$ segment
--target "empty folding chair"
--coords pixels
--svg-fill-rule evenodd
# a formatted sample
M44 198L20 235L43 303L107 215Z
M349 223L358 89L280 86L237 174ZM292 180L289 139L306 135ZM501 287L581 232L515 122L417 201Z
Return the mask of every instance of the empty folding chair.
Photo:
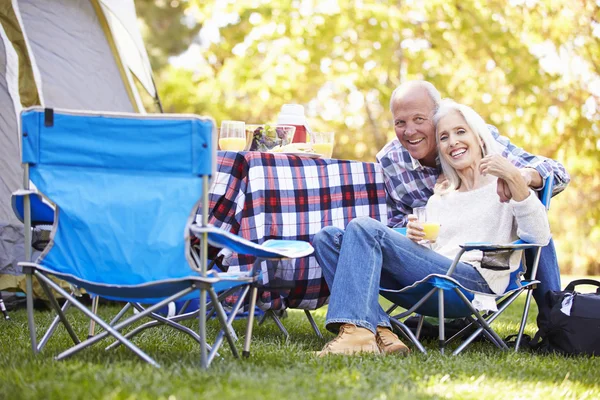
M425 316L437 317L439 321L439 346L442 353L448 343L471 333L452 354L458 354L482 333L500 349L509 349L506 344L489 325L524 291L528 290L526 301L516 342L519 343L525 327L530 305L532 290L539 281L535 280L542 245L527 243L521 240L506 244L496 244L480 242L463 244L446 275L431 274L410 286L402 288L380 288L380 294L394 304L388 311L392 324L408 337L421 352L427 353L419 339L419 334ZM524 250L532 248L537 249L529 280L524 279L525 264L522 259L520 268L511 273L510 282L504 293L495 296L475 292L463 286L451 276L464 252L476 250L486 253L511 252ZM465 318L471 321L468 325L450 338L446 339L444 321L448 319ZM552 193L553 177L549 176L545 182L544 189L540 194L540 199L548 210ZM417 313L420 317L415 336L401 319ZM486 303L493 297L491 307L481 307L481 309L493 309L483 315L473 303ZM407 310L395 315L390 315L398 306Z
M243 304L245 295L256 283L258 275L255 271L236 273L207 272L206 250L197 255L190 247L190 231L199 203L207 213L207 193L215 159L215 131L213 120L189 115L169 115L107 114L34 108L22 112L23 162L25 166L25 182L32 181L40 192L56 206L50 242L36 263L21 263L27 279L27 311L33 352L39 352L33 314L32 277L37 278L75 345L56 357L63 359L110 335L155 367L159 365L123 335L122 330L147 315L160 320L155 311L172 301L199 298L201 311L197 333L172 321L163 321L169 325L187 333L200 343L201 365L205 368L214 357L224 337L229 343L233 355L237 356L232 326L219 303L218 292L242 290L237 306ZM111 325L90 311L75 298L51 280L50 276L58 277L94 295L109 299L150 305L137 314ZM81 342L52 293L52 288L105 330ZM237 238L236 250L264 257L277 258L312 254L310 243L299 244L301 251L289 251L283 242L258 245ZM207 343L204 313L209 294L222 329L212 347ZM26 230L31 226L30 213L25 212ZM201 238L205 250L208 231L202 231ZM251 319L249 319L247 342L251 333Z

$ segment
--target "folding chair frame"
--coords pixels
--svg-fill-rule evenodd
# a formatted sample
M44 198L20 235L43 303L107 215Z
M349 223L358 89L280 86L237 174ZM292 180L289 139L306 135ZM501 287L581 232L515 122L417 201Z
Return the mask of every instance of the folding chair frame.
M205 233L201 238L200 255L191 252L193 262L189 265L201 274L197 277L184 278L178 283L189 282L189 286L146 308L133 304L140 312L123 321L119 321L127 311L125 307L109 325L95 314L99 297L94 298L91 311L49 278L47 274L62 276L29 261L20 263L26 276L28 322L32 349L35 355L41 351L60 322L64 325L75 346L58 355L55 359L60 360L70 356L110 335L145 361L156 367L158 363L133 344L121 331L135 322L147 316L187 333L200 343L200 363L203 368L207 367L217 354L218 349L224 339L228 340L233 356L239 357L235 344L236 336L231 326L235 313L228 318L220 303L221 300L212 285L220 281L219 274L215 277L207 272L207 238ZM172 320L162 317L154 312L171 302L190 294L195 291L199 291L200 299L198 334ZM38 345L33 311L33 276L38 280L57 315ZM235 306L236 312L249 294L251 310L255 307L257 292L257 275L254 270L250 275L243 274L232 279L237 281L235 287L244 289ZM81 341L68 321L65 313L71 306L75 306L91 320L87 340ZM24 162L23 186L26 193L23 199L23 209L25 229L25 243L29 244L31 240L32 213L29 186L29 164ZM221 330L212 346L208 345L206 338L207 295L211 297L210 306L211 313L216 314L221 326ZM209 174L200 175L202 191L202 226L207 224L208 206ZM254 314L250 312L242 355L248 356ZM65 302L61 308L52 292L52 289L65 298ZM31 247L25 245L26 260L31 260ZM95 335L95 323L105 330ZM53 110L46 110L46 117L53 114ZM311 254L313 248L308 244ZM214 153L212 162L214 170ZM134 336L135 332L128 335Z
M457 355L482 333L495 345L502 350L508 350L508 346L489 325L512 303L524 290L533 288L539 281L522 282L521 287L504 294L499 302L497 311L487 313L483 315L478 312L458 286L454 285L453 290L471 312L470 324L446 340L444 323L445 317L444 288L434 287L430 291L411 307L399 314L390 317L391 324L395 327L416 346L418 350L425 354L427 353L419 338L420 331L424 316L421 315L416 335L400 320L418 312L420 307L432 296L437 293L438 297L438 315L439 325L438 341L440 352L444 355L446 345L451 342L464 336L474 324L477 329L452 353ZM461 247L445 277L451 276L465 251L483 248L490 246L467 245ZM520 249L535 247L539 248L542 246L529 244L519 241L509 245L502 246L502 251L509 248ZM526 304L519 331L522 335L527 318L528 308ZM395 305L386 311L390 314L399 306Z

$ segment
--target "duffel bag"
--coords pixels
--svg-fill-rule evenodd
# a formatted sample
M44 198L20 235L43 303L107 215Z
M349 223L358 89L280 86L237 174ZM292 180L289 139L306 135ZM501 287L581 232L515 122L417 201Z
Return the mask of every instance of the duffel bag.
M600 282L589 279L579 279L571 282L564 291L551 291L546 294L548 303L551 307L550 317L546 332L542 333L549 348L566 354L575 355L585 354L592 355L600 355ZM598 288L595 293L579 293L574 289L579 285L592 285Z

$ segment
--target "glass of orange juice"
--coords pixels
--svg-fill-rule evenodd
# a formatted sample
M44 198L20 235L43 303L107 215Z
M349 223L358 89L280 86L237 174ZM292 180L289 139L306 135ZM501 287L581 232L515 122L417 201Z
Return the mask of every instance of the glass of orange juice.
M242 151L246 146L246 140L245 123L241 121L222 121L219 136L219 149L226 151Z
M435 242L438 236L440 228L440 224L437 222L428 220L427 216L426 207L414 207L413 212L417 217L423 228L425 236L423 243L428 244L432 242Z
M332 157L334 141L334 132L310 132L310 141L313 151L319 154L324 158L330 158Z

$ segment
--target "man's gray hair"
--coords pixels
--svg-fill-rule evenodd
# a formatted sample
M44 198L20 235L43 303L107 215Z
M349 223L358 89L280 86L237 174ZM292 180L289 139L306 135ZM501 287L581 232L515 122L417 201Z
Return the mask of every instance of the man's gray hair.
M500 154L497 143L490 131L488 126L480 115L470 107L456 102L450 99L444 99L439 103L439 107L434 116L433 121L436 127L436 143L439 151L439 136L437 127L440 120L445 116L454 111L458 112L462 116L469 127L481 140L481 145L482 157L491 154ZM441 154L439 157L443 172L447 179L449 184L448 189L441 192L447 192L456 189L460 186L461 181L455 169L449 165Z
M395 99L405 93L410 89L415 88L421 88L425 90L428 94L434 104L434 113L436 112L442 99L440 94L433 84L427 81L421 80L412 80L404 82L397 87L392 93L390 100L390 111L394 112L393 111L393 106Z

